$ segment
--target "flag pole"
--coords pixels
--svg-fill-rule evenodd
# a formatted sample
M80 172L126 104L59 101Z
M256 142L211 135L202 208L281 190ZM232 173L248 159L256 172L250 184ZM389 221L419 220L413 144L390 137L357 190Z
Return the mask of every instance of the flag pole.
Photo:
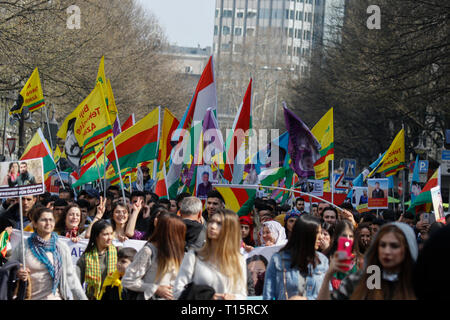
M95 149L94 151L94 155L96 162L97 172L98 170L99 182L100 189L103 193L104 189L103 191L103 186L101 182L102 179L101 178L99 167L97 156L96 152L95 154Z
M114 136L112 136L112 140L114 152L115 154L116 162L118 170L121 185L123 200L125 204L127 203L126 200L124 186L123 180L121 172L120 164L119 163L117 151L116 147L115 140Z
M402 174L402 189L403 187L402 194L402 205L403 217L405 214L405 195L406 189L405 182L406 166L406 164L404 169L403 167ZM402 121L402 130L404 130L404 124ZM405 150L405 163L406 161L406 148ZM406 140L406 137L405 138Z
M19 199L20 217L21 236L22 255L23 263L23 267L24 271L26 269L25 252L24 234L23 217L23 211L22 200L22 196L20 196Z
M331 174L331 178L330 180L332 185L331 186L331 202L334 203L334 193L335 189L334 191L335 186L334 181L334 156L333 158L332 163Z
M44 111L46 117L48 133L49 135L50 144L52 152L53 152L54 148L53 147L52 137L50 128L49 124L48 109L47 107L45 111L45 113Z

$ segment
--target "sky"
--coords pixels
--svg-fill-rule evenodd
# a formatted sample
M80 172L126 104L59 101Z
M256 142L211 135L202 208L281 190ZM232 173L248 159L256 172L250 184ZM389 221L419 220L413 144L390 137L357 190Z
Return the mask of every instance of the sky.
M213 41L215 5L215 0L138 0L144 8L151 11L156 16L168 39L171 44L176 44L180 46L195 47L199 44L203 48L207 46L212 46Z

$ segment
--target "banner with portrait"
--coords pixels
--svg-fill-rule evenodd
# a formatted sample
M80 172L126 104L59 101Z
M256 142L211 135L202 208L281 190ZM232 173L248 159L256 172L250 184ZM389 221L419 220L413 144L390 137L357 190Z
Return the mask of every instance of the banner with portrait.
M367 179L368 189L368 209L388 209L388 179Z
M45 190L43 168L43 161L41 157L37 159L23 160L19 161L3 162L0 163L0 198L7 198L43 194Z

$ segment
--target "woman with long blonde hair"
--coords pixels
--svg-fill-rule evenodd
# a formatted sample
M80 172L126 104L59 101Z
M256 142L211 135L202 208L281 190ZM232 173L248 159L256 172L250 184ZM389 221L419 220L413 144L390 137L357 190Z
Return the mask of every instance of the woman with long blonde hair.
M180 217L172 214L162 213L158 218L155 230L144 247L138 252L133 261L128 267L122 280L123 287L137 294L136 300L173 300L173 285L182 261L184 254L186 226Z
M215 292L213 299L218 300L241 300L246 299L247 294L246 263L244 258L240 252L241 236L239 219L236 213L230 210L220 209L209 218L207 226L207 238L204 246L198 252L190 251L185 254L179 273L174 286L174 296L177 300L187 284L192 282L196 285L206 285L212 287Z

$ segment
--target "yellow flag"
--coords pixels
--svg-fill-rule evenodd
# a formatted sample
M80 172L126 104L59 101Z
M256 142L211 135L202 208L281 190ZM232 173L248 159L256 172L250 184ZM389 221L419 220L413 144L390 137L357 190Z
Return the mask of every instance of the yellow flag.
M100 82L102 85L106 85L106 80L104 64L104 56L102 56L100 63L96 80L96 83Z
M111 84L109 79L107 79L106 89L107 91L107 106L110 118L111 123L114 123L118 114L118 110L116 105L112 89Z
M69 122L74 119L73 131L78 144L86 150L102 142L107 138L112 136L112 127L109 118L104 98L102 87L100 83L98 83L94 89L89 95L65 120L57 134L62 139L66 139L67 133L69 129Z
M99 67L97 76L96 81L102 85L103 93L104 93L105 101L109 113L111 124L112 122L113 124L116 119L118 112L113 93L110 81L105 75L104 56L102 56Z
M54 162L57 163L61 157L62 154L60 149L59 146L56 146L56 149L55 149L53 157L54 157Z
M44 106L45 106L43 92L39 75L38 68L36 68L33 72L31 76L26 83L24 87L21 91L19 95L19 100L22 103L15 108L15 109L10 111L10 115L15 114L21 114L24 107L28 107L30 113L38 110Z
M391 176L395 174L399 171L405 168L405 142L404 129L402 129L397 135L390 147L382 159L379 164L373 171L369 173L368 178L372 177L376 173L384 173L387 177Z
M334 160L334 138L333 115L333 108L331 108L321 119L314 127L311 131L316 138L318 140L322 147L320 151L320 158L316 162L314 166L315 171L316 175L316 179L321 180L330 178L329 177L328 163L330 160Z

